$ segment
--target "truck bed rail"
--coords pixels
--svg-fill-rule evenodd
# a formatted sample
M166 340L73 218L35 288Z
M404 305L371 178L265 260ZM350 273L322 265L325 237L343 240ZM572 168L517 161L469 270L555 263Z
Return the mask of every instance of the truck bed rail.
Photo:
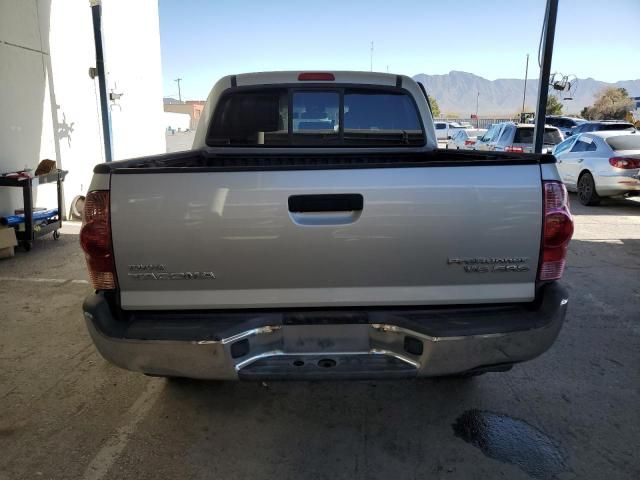
M555 156L548 154L523 154L519 153L441 150L426 152L395 152L383 153L341 152L329 151L322 153L282 153L278 152L242 153L225 154L221 153L210 153L203 149L174 153L170 153L100 164L93 169L95 174L175 173L201 171L208 172L216 171L313 170L336 169L381 168L431 167L551 164L556 163Z

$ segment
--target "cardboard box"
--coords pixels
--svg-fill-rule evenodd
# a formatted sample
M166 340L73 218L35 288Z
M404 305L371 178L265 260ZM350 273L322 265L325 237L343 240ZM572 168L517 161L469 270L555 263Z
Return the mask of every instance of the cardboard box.
M0 227L0 259L5 258L9 258L14 256L14 247L17 246L17 240L15 234L15 230L11 227Z

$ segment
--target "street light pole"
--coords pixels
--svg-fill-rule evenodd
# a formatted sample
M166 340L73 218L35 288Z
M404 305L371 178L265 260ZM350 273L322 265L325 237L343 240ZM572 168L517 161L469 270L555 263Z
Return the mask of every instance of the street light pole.
M180 78L178 78L173 81L177 82L178 88L179 101L182 102L181 91L180 82L183 80Z
M374 43L375 42L371 41L370 48L370 70L372 73L373 69L373 57L374 47Z
M524 114L525 107L526 93L526 89L528 76L528 72L529 54L527 53L526 57L526 61L525 76L524 83L523 98L521 114ZM524 121L524 115L521 115L521 121Z

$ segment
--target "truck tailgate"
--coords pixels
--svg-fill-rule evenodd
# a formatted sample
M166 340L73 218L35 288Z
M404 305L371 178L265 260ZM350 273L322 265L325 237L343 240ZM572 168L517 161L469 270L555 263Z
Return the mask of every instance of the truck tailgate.
M111 176L111 226L121 304L124 309L216 309L409 305L518 302L533 300L540 244L542 213L540 165L527 163L507 165L451 166L270 171L189 171L170 173L147 170L143 173L114 172Z

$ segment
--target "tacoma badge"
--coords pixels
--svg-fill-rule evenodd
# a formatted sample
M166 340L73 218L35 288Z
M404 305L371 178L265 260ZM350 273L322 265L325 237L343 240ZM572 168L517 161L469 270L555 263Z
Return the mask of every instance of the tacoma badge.
M462 265L464 269L465 273L488 273L511 272L522 272L529 271L530 267L525 263L529 261L529 257L449 257L446 264L453 265Z

